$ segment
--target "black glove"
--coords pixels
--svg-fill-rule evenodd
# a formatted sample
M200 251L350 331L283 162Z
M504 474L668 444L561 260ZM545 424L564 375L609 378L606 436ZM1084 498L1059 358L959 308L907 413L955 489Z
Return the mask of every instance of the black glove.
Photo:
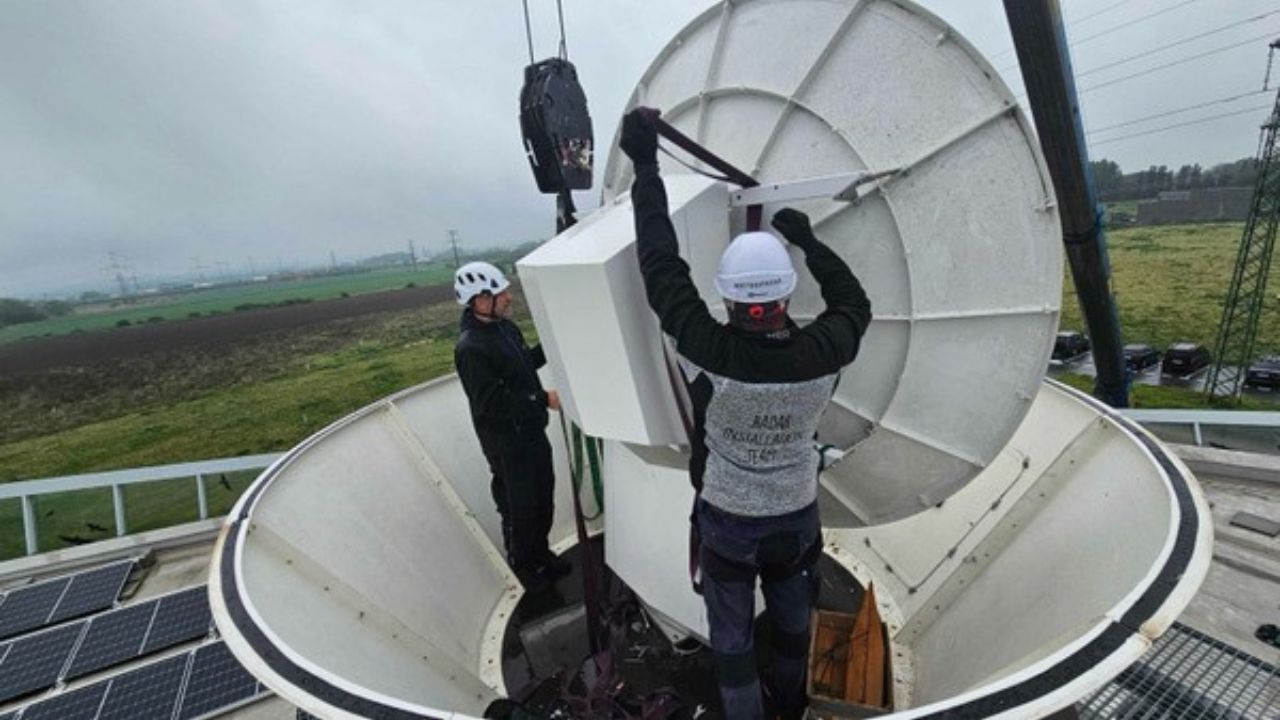
M659 116L659 111L653 108L637 107L625 115L623 119L620 142L620 147L635 165L656 164L656 159L658 141L655 121Z
M776 229L791 243L802 249L805 249L818 242L812 230L808 216L801 212L791 208L783 208L774 214L771 224Z

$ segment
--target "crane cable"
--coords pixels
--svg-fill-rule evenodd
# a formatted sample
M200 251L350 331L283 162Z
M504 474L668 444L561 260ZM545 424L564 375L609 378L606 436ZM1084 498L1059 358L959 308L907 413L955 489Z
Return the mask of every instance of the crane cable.
M563 60L568 60L568 54L563 12L561 0L556 0L559 31L558 57ZM534 64L535 62L528 0L522 0L524 18L530 65Z

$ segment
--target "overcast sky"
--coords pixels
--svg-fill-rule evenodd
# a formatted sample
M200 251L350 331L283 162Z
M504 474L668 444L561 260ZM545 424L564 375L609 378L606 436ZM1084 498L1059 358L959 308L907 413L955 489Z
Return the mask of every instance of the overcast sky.
M191 272L199 264L214 276L218 262L237 272L327 262L331 251L342 261L405 249L410 239L429 254L445 249L448 229L457 228L465 247L511 245L549 235L553 202L537 193L520 145L517 98L528 54L520 2L513 0L183 0L0 0L0 296L34 297L63 290L113 287L110 252L144 278ZM1274 0L1063 0L1078 74L1233 23L1240 25L1078 78L1088 127L1099 128L1261 89L1266 59L1266 33L1280 36L1280 12L1250 23L1245 20L1280 9ZM708 3L688 0L563 0L569 52L585 86L599 144L610 142L627 96L655 54ZM1256 95L1094 135L1093 157L1115 158L1129 172L1152 164L1213 163L1254 155L1264 110L1116 142L1101 141L1185 121L1270 105L1271 95ZM1022 91L1000 0L925 0L924 5L952 24L998 67L1015 92ZM542 59L556 50L555 2L530 0L536 55ZM1093 85L1242 42L1246 44L1094 91ZM579 205L594 205L595 191L580 195Z

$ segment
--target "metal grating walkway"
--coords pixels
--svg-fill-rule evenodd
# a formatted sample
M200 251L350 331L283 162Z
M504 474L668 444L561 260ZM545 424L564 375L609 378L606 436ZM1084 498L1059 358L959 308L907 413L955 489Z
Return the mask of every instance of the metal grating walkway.
M1184 625L1176 622L1138 662L1128 668L1110 684L1077 706L1081 718L1201 720L1280 720L1280 677L1275 666Z

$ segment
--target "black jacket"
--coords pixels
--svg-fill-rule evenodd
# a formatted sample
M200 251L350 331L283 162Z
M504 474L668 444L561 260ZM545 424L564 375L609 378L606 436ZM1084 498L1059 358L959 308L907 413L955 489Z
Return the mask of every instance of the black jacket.
M802 507L816 496L817 456L812 450L812 437L842 368L854 360L872 315L869 298L845 262L824 244L815 241L807 246L805 263L819 286L827 308L803 329L789 321L781 332L753 334L720 323L710 314L691 279L688 264L678 256L677 239L669 217L666 193L656 165L638 165L632 191L637 238L637 254L650 306L658 316L663 332L673 339L693 408L690 471L694 485L713 506L740 515L775 515Z
M482 444L488 447L494 442L506 442L516 439L542 436L548 423L547 397L536 371L545 363L545 356L540 345L528 347L517 325L506 319L489 322L478 320L468 307L463 313L460 323L461 334L455 349L455 364L469 401L473 423Z

